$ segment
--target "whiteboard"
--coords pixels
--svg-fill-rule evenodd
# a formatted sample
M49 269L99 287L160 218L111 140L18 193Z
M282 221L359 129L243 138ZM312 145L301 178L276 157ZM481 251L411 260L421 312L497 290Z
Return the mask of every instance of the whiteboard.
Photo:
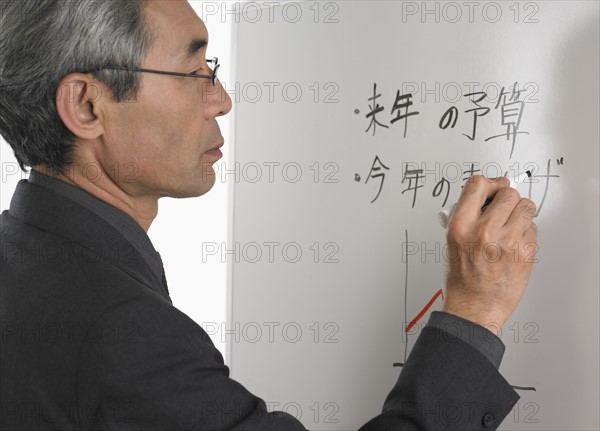
M457 201L462 185L471 172L492 177L534 169L534 178L518 190L538 203L539 259L524 299L501 331L506 350L500 371L510 384L522 387L520 401L502 424L504 430L599 430L599 92L599 3L595 1L489 2L431 2L355 1L290 3L240 6L234 35L236 81L227 87L235 103L235 166L221 166L221 175L233 184L232 234L221 255L229 263L228 322L223 331L233 377L267 402L268 407L294 414L309 429L339 430L356 429L379 412L407 354L432 310L440 308L444 283L445 232L435 221L440 206Z

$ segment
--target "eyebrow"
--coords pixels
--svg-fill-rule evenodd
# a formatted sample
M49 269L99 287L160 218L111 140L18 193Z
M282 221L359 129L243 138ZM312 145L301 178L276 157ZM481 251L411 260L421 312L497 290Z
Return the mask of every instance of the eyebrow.
M186 62L192 59L199 51L207 46L208 43L207 39L195 38L190 41L186 47L185 52L183 59L183 62Z

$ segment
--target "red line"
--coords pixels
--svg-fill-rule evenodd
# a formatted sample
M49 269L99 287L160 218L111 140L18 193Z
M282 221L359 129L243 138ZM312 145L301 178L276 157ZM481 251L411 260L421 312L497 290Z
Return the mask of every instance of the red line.
M410 331L412 328L423 316L433 304L440 295L442 296L442 299L444 299L442 289L440 289L431 299L427 304L421 311L410 323L406 328L405 331L406 333Z

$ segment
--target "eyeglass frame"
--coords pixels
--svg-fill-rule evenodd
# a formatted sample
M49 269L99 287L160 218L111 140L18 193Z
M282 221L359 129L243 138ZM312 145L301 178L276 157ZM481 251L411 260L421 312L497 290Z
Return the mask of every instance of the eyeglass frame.
M193 73L191 74L175 72L155 70L151 69L139 68L135 67L131 68L119 66L106 66L87 72L88 73L98 72L99 71L108 69L109 70L121 70L133 72L153 73L174 76L186 77L201 78L210 78L214 88L216 82L217 76L217 71L220 66L218 62L218 57L214 57L213 59L205 59L209 63L215 63L212 75L202 75Z

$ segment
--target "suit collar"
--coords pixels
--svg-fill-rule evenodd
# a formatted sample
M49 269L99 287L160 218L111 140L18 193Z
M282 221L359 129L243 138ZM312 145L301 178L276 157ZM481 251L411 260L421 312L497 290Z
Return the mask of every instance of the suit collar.
M18 183L10 205L10 215L24 222L63 237L81 246L92 259L103 259L116 266L134 278L170 301L168 294L163 286L159 275L162 270L152 266L156 262L148 262L139 250L148 244L132 243L117 229L95 212L51 188L47 188L39 184L31 183L26 180L22 180Z

